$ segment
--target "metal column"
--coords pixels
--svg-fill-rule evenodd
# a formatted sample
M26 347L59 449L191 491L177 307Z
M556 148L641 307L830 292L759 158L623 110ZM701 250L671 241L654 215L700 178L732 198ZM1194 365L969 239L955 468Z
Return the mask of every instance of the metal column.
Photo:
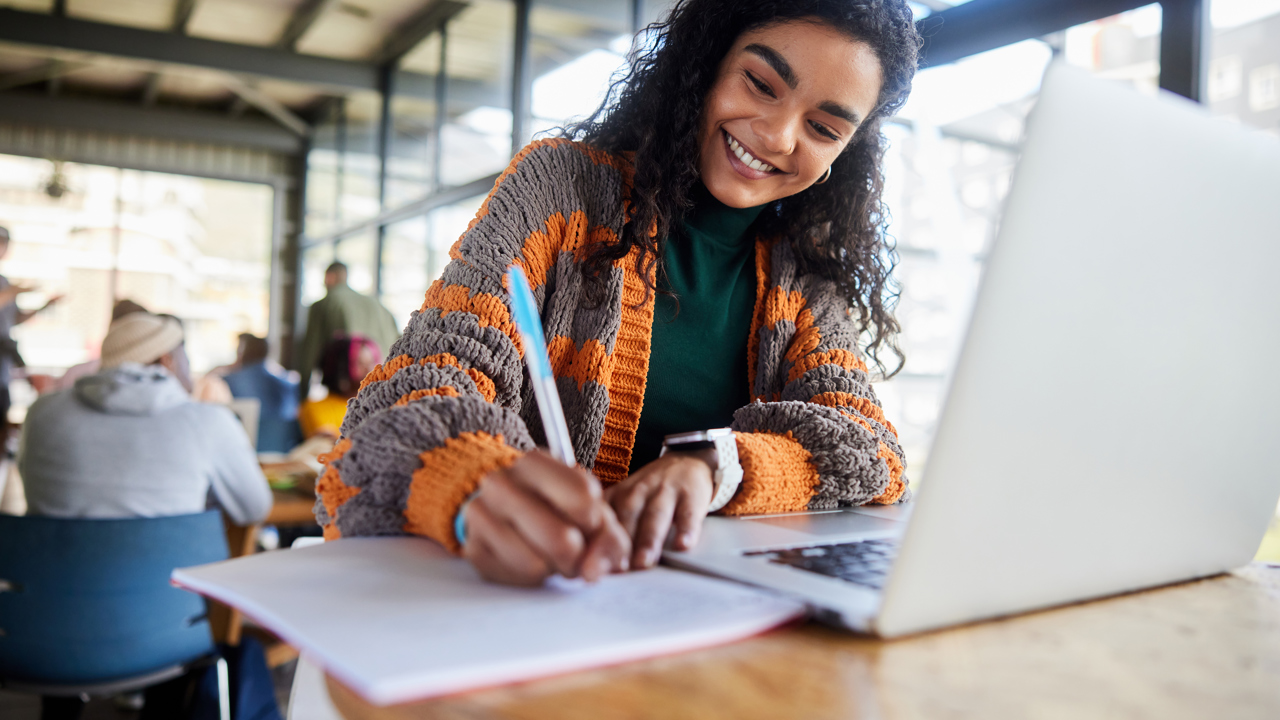
M380 211L386 210L386 203L389 157L394 129L394 120L392 114L392 102L394 95L394 79L399 58L387 62L380 70L381 111L378 140L379 166L378 194ZM374 257L374 296L380 298L382 294L384 254L387 225L381 223L377 229Z
M1162 29L1160 41L1160 87L1198 102L1204 102L1211 27L1209 15L1209 0L1165 0L1162 4Z
M517 154L527 142L527 119L529 114L532 79L531 74L530 39L530 29L529 24L531 0L514 0L515 28L513 62L511 112L512 110L512 155Z

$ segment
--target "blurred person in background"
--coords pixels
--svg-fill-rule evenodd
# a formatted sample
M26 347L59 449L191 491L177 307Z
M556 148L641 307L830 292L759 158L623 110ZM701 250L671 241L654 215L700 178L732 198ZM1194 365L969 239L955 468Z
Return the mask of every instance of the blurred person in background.
M29 514L56 517L102 518L149 517L194 513L206 510L211 496L235 523L245 525L262 521L271 509L272 496L245 432L228 408L194 402L189 393L192 386L181 325L174 318L135 311L113 322L102 347L100 372L77 380L73 389L43 395L28 410L17 463L26 487Z
M363 336L372 340L380 348L390 348L400 333L393 316L377 299L358 293L347 285L348 266L340 262L334 262L326 269L324 280L328 294L309 308L305 334L299 353L297 367L301 376L299 388L300 396L304 400L309 392L312 372L320 362L327 344L339 335Z
M321 360L322 382L329 394L321 400L306 400L300 409L298 418L304 437L308 439L319 436L335 439L340 436L340 429L346 413L348 400L356 395L362 380L377 364L381 357L380 347L372 340L358 335L334 338L325 347Z
M192 398L199 402L226 405L230 405L234 399L231 391L219 373L213 371L207 372L198 377L193 377L188 366L186 385L188 392ZM159 317L170 319L177 323L180 329L185 330L183 321L175 315L169 314L158 314Z
M257 451L287 453L302 440L298 424L298 407L297 384L288 378L282 369L270 366L268 362L269 346L266 339L244 332L240 336L236 363L223 378L235 398L257 398L260 403L257 445Z
M0 448L8 436L8 411L11 406L9 384L14 368L23 366L22 358L18 352L17 344L10 335L11 328L27 321L37 314L60 300L62 296L53 296L38 310L20 310L15 303L18 295L35 290L34 286L14 285L4 276L0 274ZM10 245L10 233L6 227L0 226L0 261L7 256Z
M101 367L100 358L92 358L87 361L71 367L59 379L44 375L29 375L27 379L40 395L72 388L79 378L97 373ZM219 372L223 368L216 368L208 373L193 379L190 393L196 401L228 405L234 397ZM127 298L117 302L113 307L111 318L112 323L126 315L138 312L148 312L145 307ZM182 327L184 322L173 314L160 314L160 316L172 319Z
M100 368L100 360L96 356L89 360L68 368L62 376L57 378L47 375L28 375L27 379L39 394L44 394L57 391L71 389L79 378L97 373ZM114 304L111 315L111 321L113 322L126 315L136 312L147 312L146 308L138 303L129 299L122 299Z

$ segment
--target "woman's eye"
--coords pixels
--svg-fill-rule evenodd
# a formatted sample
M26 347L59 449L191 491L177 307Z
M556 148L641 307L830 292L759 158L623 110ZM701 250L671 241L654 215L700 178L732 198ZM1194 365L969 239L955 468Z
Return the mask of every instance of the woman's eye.
M837 135L825 126L815 122L811 123L811 125L818 133L832 140L837 140L839 139Z
M751 82L753 83L757 90L771 97L776 97L769 86L755 76L755 75L748 71L746 74Z

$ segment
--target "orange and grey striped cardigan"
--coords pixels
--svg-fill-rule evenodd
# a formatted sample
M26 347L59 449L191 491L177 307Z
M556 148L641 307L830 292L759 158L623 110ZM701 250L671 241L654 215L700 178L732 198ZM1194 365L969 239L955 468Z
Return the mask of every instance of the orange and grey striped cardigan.
M534 289L577 459L606 485L625 479L645 393L655 298L636 271L635 252L617 262L604 280L605 302L584 304L582 263L593 244L616 242L624 228L632 167L626 158L563 139L536 141L517 154L450 253L451 261L382 363L364 379L357 397L350 401L339 442L323 459L327 466L317 485L316 515L327 537L410 534L426 535L457 552L453 523L458 507L476 488L483 474L511 463L544 439L538 411L523 370L521 342L512 320L503 277L510 264L521 265ZM882 412L857 349L858 328L830 280L800 274L789 243L760 239L756 251L757 294L747 360L753 402L735 412L733 425L745 478L725 514L758 514L905 500L909 494L897 432Z

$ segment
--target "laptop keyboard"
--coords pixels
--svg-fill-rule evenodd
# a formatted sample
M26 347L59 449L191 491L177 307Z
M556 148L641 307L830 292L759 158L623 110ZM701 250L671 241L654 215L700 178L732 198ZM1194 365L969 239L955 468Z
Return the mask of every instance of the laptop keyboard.
M767 556L770 562L789 566L844 580L878 590L882 588L890 566L897 552L897 539L872 539L846 543L800 547L781 550L755 551L744 553L749 556Z

